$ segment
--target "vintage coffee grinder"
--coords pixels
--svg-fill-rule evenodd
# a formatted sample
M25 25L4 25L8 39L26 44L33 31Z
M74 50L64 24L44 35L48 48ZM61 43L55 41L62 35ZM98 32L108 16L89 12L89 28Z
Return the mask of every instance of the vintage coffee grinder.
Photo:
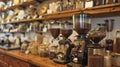
M92 40L93 44L94 45L89 46L88 51L88 66L91 67L104 67L104 57L105 53L104 55L105 51L105 47L98 43L106 36L105 29L105 24L97 24L97 27L93 30L88 33L89 34L88 37Z
M71 61L72 62L68 64L68 66L72 67L70 66L75 67L73 66L80 67L85 67L87 64L87 58L88 54L87 56L88 49L87 51L87 45L89 45L91 43L89 37L88 39L86 35L91 28L91 20L88 14L82 13L78 14L73 15L74 29L78 34L77 37L78 38L74 40L74 47L71 52L71 57L72 55Z
M65 64L71 61L71 60L70 57L71 59L70 54L73 47L73 45L70 39L67 38L72 34L73 26L73 25L70 21L66 20L64 21L61 22L60 34L63 36L61 36L59 41L58 52L55 59L53 60L58 63Z
M54 59L56 56L58 44L59 39L58 41L58 37L60 33L60 24L56 21L51 21L51 23L49 23L48 28L50 33L53 38L53 39L50 44L49 47L49 55L50 59Z

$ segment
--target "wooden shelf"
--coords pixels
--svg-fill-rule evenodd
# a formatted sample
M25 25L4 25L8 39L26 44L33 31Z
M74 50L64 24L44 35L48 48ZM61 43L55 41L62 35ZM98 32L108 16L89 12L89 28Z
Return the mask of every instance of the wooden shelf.
M36 3L36 1L35 0L31 0L33 1L24 2L10 7L8 7L5 9L1 9L0 12L2 12L13 9L17 8L21 6L28 6L28 5Z
M105 17L116 16L120 16L120 14L117 12L120 12L120 3L116 3L112 4L108 4L106 5L97 6L90 8L86 8L82 9L84 12L85 13L91 14L93 17Z
M28 22L37 21L44 20L44 18L36 18L34 19L26 19L15 21L7 23L0 23L3 24L8 24L17 23L21 23Z
M116 3L114 4L110 4L98 6L93 7L89 8L84 8L80 9L70 10L59 12L51 14L46 14L43 16L47 19L55 19L60 18L69 17L73 15L74 14L80 13L81 11L85 13L90 14L95 17L99 17L102 16L100 17L113 16L119 16L120 14L117 12L120 12L120 3Z
M34 32L36 31L32 31L28 32L0 32L1 33L27 33ZM39 32L41 31L37 32L35 33L45 33L43 32Z
M7 0L0 0L0 1L5 2L9 0Z
M49 14L44 14L43 17L47 19L54 19L61 18L70 17L74 14L80 13L81 9L76 9L74 10L69 10L60 12Z
M100 17L113 16L120 16L120 13L117 12L120 12L120 3L114 3L116 4L111 4L105 5L97 6L90 8L84 8L80 9L68 10L55 13L50 14L46 14L42 15L42 18L28 19L26 21L26 19L18 21L11 22L11 23L15 23L28 22L35 21L46 20L53 19L64 18L74 16L72 15L77 14L81 12L81 11L85 13L91 14L91 16L96 17ZM9 24L7 23L2 23L5 24Z

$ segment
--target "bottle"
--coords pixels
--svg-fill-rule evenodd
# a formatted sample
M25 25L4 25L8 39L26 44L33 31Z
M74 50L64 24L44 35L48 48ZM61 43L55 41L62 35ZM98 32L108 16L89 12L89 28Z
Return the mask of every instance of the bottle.
M116 34L116 38L115 51L116 53L120 53L120 30L117 30Z
M102 0L102 5L105 5L106 4L106 0Z
M71 9L70 8L70 0L67 0L66 7L67 10Z
M96 0L96 6L98 6L102 4L102 0Z
M73 9L76 9L76 0L74 0L73 3Z
M106 45L106 50L114 51L113 50L113 40L111 39L106 39L106 43L107 47Z
M63 11L63 0L60 0L60 11Z
M104 57L104 67L112 67L112 66L111 63L112 65L111 61L112 59L111 58L110 51L107 50L105 54L106 54Z

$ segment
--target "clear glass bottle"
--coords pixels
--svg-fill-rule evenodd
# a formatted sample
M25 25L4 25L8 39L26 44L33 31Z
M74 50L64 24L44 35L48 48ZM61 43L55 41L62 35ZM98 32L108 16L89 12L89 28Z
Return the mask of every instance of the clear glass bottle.
M112 65L111 60L112 60L111 56L110 51L106 51L104 58L104 67L112 67Z

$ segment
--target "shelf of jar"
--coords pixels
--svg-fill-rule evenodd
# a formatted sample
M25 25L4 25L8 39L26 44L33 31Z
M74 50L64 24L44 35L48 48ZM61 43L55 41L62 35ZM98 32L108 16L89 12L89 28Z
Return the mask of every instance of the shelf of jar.
M46 32L37 31L39 32L32 31L28 32L24 31L22 32L0 32L1 33L14 33L12 34L17 33L24 33L22 34L27 33L32 33L33 32L43 34L41 33L45 33Z
M27 22L28 24L28 22L37 21L44 20L44 18L35 18L33 19L26 19L13 21L6 23L0 23L1 24L14 24Z
M108 4L106 5L97 6L90 8L85 8L83 9L84 13L92 14L90 15L95 18L100 17L98 18L103 17L107 17L120 16L119 11L120 13L120 8L119 10L120 6L120 3L116 3L112 4Z
M43 16L47 19L54 19L68 17L74 16L72 15L75 14L82 12L89 14L91 14L91 16L95 17L99 17L99 16L103 17L110 16L117 16L115 15L119 16L120 14L116 12L119 12L120 11L119 7L120 9L120 3L113 3L115 4L110 4L97 6L89 8L85 8L70 10L68 10L60 12L49 14L44 14ZM104 14L104 15L103 16L103 14Z
M91 14L92 17L97 17L102 16L100 17L113 16L120 16L120 14L118 13L120 10L120 3L113 3L115 4L110 4L98 6L93 7L89 8L83 8L79 9L69 10L59 12L48 14L43 14L42 17L38 18L30 19L26 19L15 21L14 21L7 23L0 23L2 24L17 23L26 22L35 21L38 20L36 21L44 20L55 19L69 17L74 16L72 15L77 14L81 12L82 12L86 13Z
M94 17L98 17L98 16L105 17L105 16L112 16L113 15L113 16L116 16L117 15L119 16L120 14L119 13L116 13L120 11L120 3L108 4L107 5L100 5L100 6L91 7L91 8L82 8L82 9L75 9L75 10L62 11L63 12L53 13L53 14L47 14L45 16L47 16L48 18L62 18L62 17L72 16L73 14L80 13L81 11L85 13L91 14L92 16L94 16ZM104 14L103 16L102 14ZM102 16L101 15L102 15Z
M59 12L49 14L45 14L42 16L46 19L56 19L61 18L70 17L74 14L81 13L79 12L83 9L76 9L72 10L67 10Z
M80 11L79 13L80 9L76 9L74 10L69 10L55 13L49 14L45 14L43 15L38 18L33 18L20 20L17 20L6 23L4 22L5 23L0 23L1 24L6 24L17 23L21 23L34 21L38 21L51 19L55 19L67 17L71 17L73 14L80 13Z
M30 0L32 1L28 1L21 3L19 3L19 4L8 7L2 9L1 7L0 13L1 12L5 12L3 11L11 10L17 8L21 6L28 6L28 5L36 3L36 1L34 0Z
M84 8L82 9L85 13L94 14L92 15L99 14L108 13L112 13L119 12L120 11L119 7L120 9L120 3L116 3L112 4L109 4L105 5L97 6L90 8Z

